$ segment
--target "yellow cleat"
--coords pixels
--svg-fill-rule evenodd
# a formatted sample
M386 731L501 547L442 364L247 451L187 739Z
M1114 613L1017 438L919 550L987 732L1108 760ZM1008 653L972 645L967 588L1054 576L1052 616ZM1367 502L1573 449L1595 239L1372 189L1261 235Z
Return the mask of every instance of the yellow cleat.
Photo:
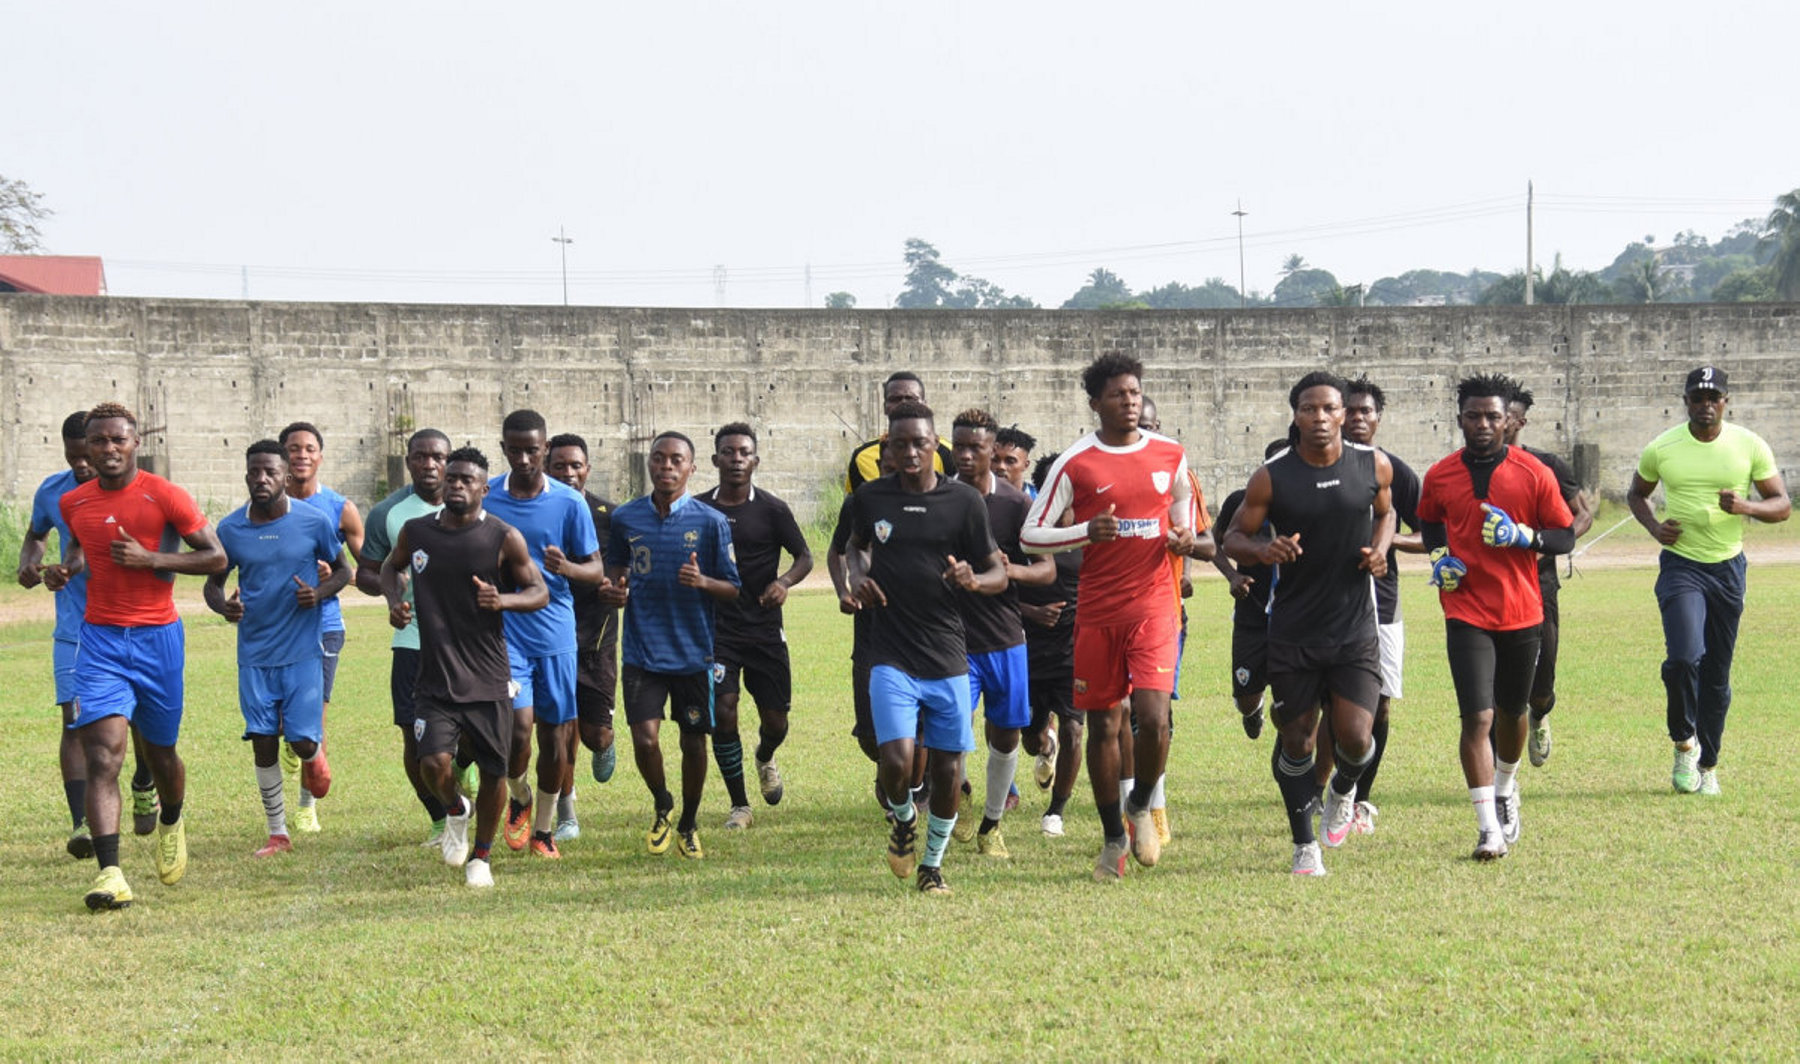
M1169 844L1171 836L1166 808L1158 807L1150 810L1152 819L1160 844L1164 846Z
M691 859L702 859L704 855L696 830L677 832L676 848L682 856Z
M172 825L158 823L157 834L156 864L159 878L164 885L173 885L179 882L185 873L188 861L187 847L185 839L185 818Z
M652 827L647 834L647 849L651 855L660 855L666 853L670 847L673 833L668 811L658 809Z
M125 909L133 902L133 895L120 867L114 865L102 869L85 897L86 906L92 911Z
M988 832L976 836L978 854L998 859L1009 859L1010 855L998 826L996 826Z
M957 842L967 843L975 837L979 818L974 815L971 790L964 790L960 796L956 813L956 822L952 829L952 836Z
M321 831L321 826L315 805L295 806L292 817L292 825L295 830L304 833L317 833Z

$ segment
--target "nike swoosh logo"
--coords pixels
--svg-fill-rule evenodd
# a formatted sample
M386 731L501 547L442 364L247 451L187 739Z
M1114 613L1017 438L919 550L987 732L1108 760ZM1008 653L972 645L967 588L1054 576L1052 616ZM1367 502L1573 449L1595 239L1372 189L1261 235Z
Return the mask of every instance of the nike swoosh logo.
M1095 494L1103 494L1110 490L1114 485L1110 483L1095 490Z

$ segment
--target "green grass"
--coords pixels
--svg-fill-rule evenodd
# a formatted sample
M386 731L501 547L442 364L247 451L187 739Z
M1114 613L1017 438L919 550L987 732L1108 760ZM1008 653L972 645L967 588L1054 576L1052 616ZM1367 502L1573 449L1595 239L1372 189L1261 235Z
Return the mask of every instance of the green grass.
M886 872L868 767L847 734L848 627L828 594L796 595L789 621L797 674L794 736L782 754L789 796L744 834L723 833L724 790L710 780L699 864L642 852L650 805L627 756L610 785L580 784L584 834L557 864L498 854L495 891L476 895L419 842L426 825L403 782L387 704L385 635L377 611L355 609L331 724L335 789L321 807L326 830L274 862L252 862L262 818L236 706L230 630L209 618L190 624L186 752L191 870L176 888L158 884L147 844L127 836L122 859L139 901L129 912L93 915L80 905L94 866L65 857L45 624L0 627L0 743L11 769L0 783L0 911L10 947L0 961L1 1055L11 1058L140 1057L481 1057L987 1059L1296 1057L1401 1058L1786 1056L1800 988L1793 784L1785 759L1800 721L1785 668L1800 567L1754 566L1719 800L1671 794L1657 667L1662 654L1648 568L1585 572L1564 591L1565 640L1554 760L1523 772L1525 837L1505 862L1472 863L1473 821L1455 757L1456 725L1436 604L1408 577L1408 688L1376 790L1380 831L1327 854L1330 878L1296 882L1265 745L1244 740L1225 688L1226 603L1218 583L1204 583L1194 612L1169 785L1175 840L1160 867L1108 888L1089 881L1098 825L1083 781L1061 840L1037 833L1043 801L1022 765L1026 803L1006 821L1013 861L993 864L956 845L945 865L954 897L921 898Z

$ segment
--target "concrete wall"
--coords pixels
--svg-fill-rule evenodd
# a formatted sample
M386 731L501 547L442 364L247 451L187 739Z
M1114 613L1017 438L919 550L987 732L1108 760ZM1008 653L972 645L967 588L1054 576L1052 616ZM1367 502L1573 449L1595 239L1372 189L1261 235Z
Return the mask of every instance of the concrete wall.
M1727 369L1733 381L1732 417L1768 437L1792 482L1800 459L1800 424L1782 414L1800 382L1800 307L1787 304L1566 307L1398 308L1176 312L722 310L256 303L12 295L0 296L0 496L23 499L61 463L57 429L66 413L109 398L131 405L147 430L145 451L167 457L173 477L216 514L242 502L242 448L293 420L315 421L326 435L326 480L365 504L376 495L406 428L433 426L484 449L499 469L498 425L509 409L537 408L555 431L577 431L591 442L597 489L623 499L642 489L641 456L655 431L678 428L699 440L725 421L744 419L758 427L764 459L760 480L808 519L832 493L849 449L879 430L880 381L897 367L918 371L945 433L954 412L979 404L1058 449L1092 427L1078 372L1099 351L1122 348L1141 357L1166 430L1182 439L1213 503L1244 480L1268 439L1285 432L1287 387L1310 368L1368 373L1389 395L1381 442L1421 470L1457 445L1452 400L1456 379L1478 371L1504 371L1526 382L1538 399L1527 440L1566 454L1590 444L1598 487L1619 494L1645 441L1683 416L1679 395L1686 371L1708 361Z

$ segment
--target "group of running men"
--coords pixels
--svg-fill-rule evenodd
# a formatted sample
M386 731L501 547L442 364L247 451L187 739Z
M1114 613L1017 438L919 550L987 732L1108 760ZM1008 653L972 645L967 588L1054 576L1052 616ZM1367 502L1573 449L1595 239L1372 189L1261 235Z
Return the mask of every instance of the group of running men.
M1290 430L1211 524L1181 443L1162 434L1137 359L1109 352L1082 373L1098 429L1032 463L1033 438L978 408L956 414L946 443L916 375L898 372L883 384L887 431L853 453L827 568L853 626L853 734L876 768L889 868L927 893L948 893L941 864L953 836L998 859L1021 749L1036 756L1035 781L1051 793L1041 830L1060 836L1083 745L1103 838L1093 875L1104 882L1157 863L1169 836L1164 782L1193 562L1213 562L1234 598L1232 691L1250 739L1274 718L1272 769L1293 834L1293 873L1324 875L1321 850L1376 827L1370 791L1387 742L1390 700L1403 697L1396 552L1424 553L1447 620L1446 646L1463 725L1459 753L1477 821L1476 860L1501 858L1520 837L1519 762L1549 759L1558 627L1555 562L1592 523L1593 507L1565 462L1518 444L1533 396L1503 375L1470 376L1456 388L1462 447L1419 476L1375 444L1386 397L1373 382L1314 371L1292 386ZM701 858L697 818L711 748L730 796L729 830L751 826L737 716L740 684L758 704L755 773L764 802L778 804L792 682L780 608L813 561L789 507L755 485L756 431L736 422L713 433L714 490L690 494L695 444L677 431L655 436L648 459L651 493L621 506L587 492L588 446L524 409L500 426L507 472L493 477L481 452L426 428L406 441L409 481L368 514L318 481L324 435L304 421L246 449L247 503L212 528L185 491L136 466L137 424L129 409L107 402L64 422L66 470L38 489L18 580L57 591L56 674L72 855L98 861L89 908L123 908L134 897L119 865L120 773L127 745L135 745L134 831L157 835L156 872L169 885L185 872L184 767L176 748L182 709L183 631L172 600L173 573L206 575L205 603L237 627L240 702L268 828L258 858L292 849L285 794L296 792L295 828L318 831L316 800L330 792L324 725L344 625L335 598L348 584L385 597L394 629L390 689L405 771L433 827L427 841L475 887L491 886L493 841L552 860L578 834L572 765L585 744L598 783L612 776L614 688L622 690L636 764L653 800L647 850ZM1664 548L1657 588L1669 654L1663 666L1676 789L1713 794L1744 580L1740 516L1784 521L1789 499L1766 442L1724 419L1726 373L1702 366L1685 382L1689 417L1645 448L1628 496L1633 514ZM658 738L666 707L681 733L682 805L677 819ZM988 753L982 817L963 773L979 701ZM50 530L60 532L60 562L43 564ZM1667 503L1659 521L1649 498L1660 483Z

